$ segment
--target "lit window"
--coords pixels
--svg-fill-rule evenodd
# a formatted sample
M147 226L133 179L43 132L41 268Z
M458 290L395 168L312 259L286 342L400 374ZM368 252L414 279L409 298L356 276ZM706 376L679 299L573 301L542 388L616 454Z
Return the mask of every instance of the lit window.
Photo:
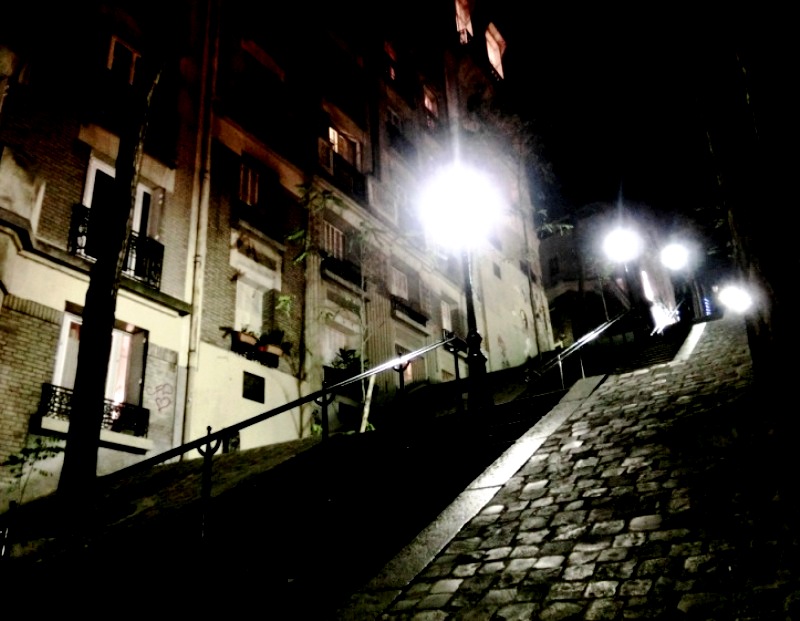
M359 142L349 137L332 127L329 127L329 141L332 146L333 151L342 157L346 161L358 169L360 169L360 146Z
M323 231L322 248L328 255L340 260L344 258L344 233L326 220L323 224Z
M472 8L474 4L474 0L455 0L456 25L460 44L466 44L473 38L473 31L471 19Z
M147 337L147 332L139 329L128 331L112 329L112 344L104 397L116 403L125 403L140 406L144 379L145 356ZM62 328L54 374L54 384L67 389L73 389L76 376L82 317L66 312Z
M502 58L506 48L506 43L495 25L490 23L486 31L486 37L487 51L490 63L500 78L504 78L502 62Z
M390 290L391 294L403 299L408 300L408 279L406 274L400 270L394 267L391 267L391 273Z
M397 79L397 73L396 69L397 63L397 55L392 45L388 41L384 43L384 50L386 54L386 60L387 64L386 71L386 76L389 80L394 81Z
M405 385L410 384L414 378L414 369L415 365L424 364L420 358L414 358L408 362L402 372L403 380ZM396 355L401 356L409 353L411 351L399 345L396 345Z
M107 60L107 67L113 74L129 84L133 84L137 65L141 55L131 46L115 36L112 35Z
M259 197L260 174L255 168L242 160L240 167L239 198L245 205L254 206L258 204Z
M426 124L429 129L435 129L438 122L438 100L431 90L425 87L423 93L423 100L426 116Z

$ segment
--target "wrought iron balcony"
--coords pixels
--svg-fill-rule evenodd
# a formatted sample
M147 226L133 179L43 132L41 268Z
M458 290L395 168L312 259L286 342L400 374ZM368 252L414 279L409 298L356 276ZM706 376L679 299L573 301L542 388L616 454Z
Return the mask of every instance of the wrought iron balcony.
M123 266L123 274L140 281L155 289L159 289L163 263L164 246L156 240L141 235L135 232L131 232L127 245L125 259ZM96 232L94 227L97 226L92 218L91 209L81 204L75 204L73 208L68 245L69 251L75 254L92 258L96 258L96 235L102 235L102 232Z
M405 315L414 321L424 326L425 326L430 318L411 302L395 295L390 295L392 312L399 312Z
M105 399L102 428L116 432L143 438L147 437L149 426L149 410L135 405L124 403L118 403ZM68 421L72 411L72 390L50 384L43 384L39 407L37 414L42 418L51 418Z

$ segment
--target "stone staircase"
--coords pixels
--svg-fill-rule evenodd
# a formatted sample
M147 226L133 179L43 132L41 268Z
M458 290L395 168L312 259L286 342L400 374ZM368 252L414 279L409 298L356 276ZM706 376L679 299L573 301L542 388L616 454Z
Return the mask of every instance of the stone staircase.
M212 502L205 510L201 502L202 459L173 463L130 478L101 478L97 503L84 513L84 521L76 531L55 497L43 498L20 507L11 535L13 558L0 563L4 580L10 589L24 589L45 579L67 586L72 578L102 581L108 577L137 579L145 566L149 581L172 580L178 566L192 572L197 586L232 590L240 603L254 591L280 609L302 600L307 618L323 618L345 597L375 574L520 436L556 404L564 392L552 391L537 396L524 370L510 370L491 379L497 405L478 416L460 412L424 417L416 410L406 423L388 426L391 431L335 435L325 442L313 438L214 457ZM614 369L630 369L671 359L683 341L677 332L637 350L637 355Z

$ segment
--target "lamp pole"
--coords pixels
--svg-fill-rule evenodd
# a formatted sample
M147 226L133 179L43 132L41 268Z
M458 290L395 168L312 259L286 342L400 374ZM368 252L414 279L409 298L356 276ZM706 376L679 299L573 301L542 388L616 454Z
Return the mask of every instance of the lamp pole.
M467 334L466 338L468 377L468 410L472 412L492 404L493 400L487 385L487 360L481 349L482 338L477 329L472 273L472 251L482 241L497 219L501 200L487 177L478 170L467 168L457 161L444 167L431 177L420 197L420 216L425 227L444 247L460 251L464 291L467 314Z
M474 295L472 279L472 261L470 249L463 249L461 255L467 314L467 362L470 382L468 400L468 411L474 411L492 404L493 400L486 388L486 358L483 354L481 348L482 338L478 330L474 302Z

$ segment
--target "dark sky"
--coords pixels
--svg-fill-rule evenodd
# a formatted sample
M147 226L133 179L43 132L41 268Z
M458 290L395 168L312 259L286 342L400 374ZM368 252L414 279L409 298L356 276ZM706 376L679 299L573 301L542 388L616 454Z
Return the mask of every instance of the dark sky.
M661 13L602 8L571 7L549 10L507 0L508 19L501 28L507 40L506 83L515 90L542 143L542 157L551 164L560 188L557 199L549 204L553 214L596 201L622 201L645 204L665 214L693 214L697 208L717 202L715 172L706 133L716 114L711 93L736 64L735 51L757 48L772 32L773 21L782 19L778 14L765 21L752 14L711 16L692 13Z

